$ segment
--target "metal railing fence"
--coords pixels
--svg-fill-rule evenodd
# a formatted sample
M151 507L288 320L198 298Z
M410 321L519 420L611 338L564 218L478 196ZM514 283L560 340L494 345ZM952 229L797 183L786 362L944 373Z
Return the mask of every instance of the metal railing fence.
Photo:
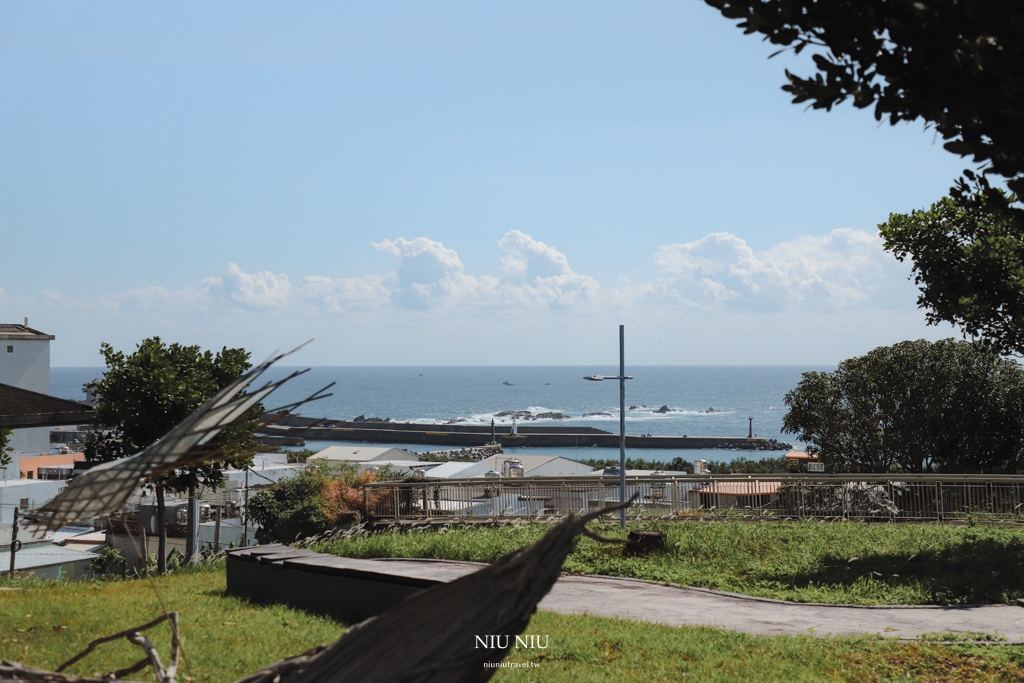
M980 521L1021 520L1024 515L1024 475L905 475L781 474L775 475L627 476L625 495L621 496L618 476L533 477L518 479L472 479L401 482L374 482L364 486L364 504L370 518L377 520L444 520L522 518L585 513L638 495L630 516L652 518L733 515L816 519L835 518L905 521L948 521L975 519Z

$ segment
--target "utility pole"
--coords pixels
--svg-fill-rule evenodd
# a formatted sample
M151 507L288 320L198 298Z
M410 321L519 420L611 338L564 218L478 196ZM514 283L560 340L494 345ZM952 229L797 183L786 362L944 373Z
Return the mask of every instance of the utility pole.
M244 525L243 530L242 546L247 546L248 532L248 510L247 506L249 487L249 469L246 467L245 474L245 486L243 516Z
M221 532L222 510L221 506L219 504L216 508L214 533L213 550L213 554L219 553L220 549L220 536Z
M626 473L625 450L625 383L626 377L624 371L624 325L619 325L619 351L620 411L620 502L624 502L626 497ZM624 530L626 526L626 508L621 508L620 513L620 525Z
M619 375L615 377L595 375L585 377L584 379L595 381L602 381L608 379L618 379L620 384L620 502L626 502L626 473L625 450L625 380L633 378L630 376L626 376L624 370L624 325L619 325ZM626 525L626 511L623 507L620 511L620 526L624 529Z
M187 509L186 550L185 549L186 562L193 562L197 551L198 523L198 514L199 508L195 485L189 485Z

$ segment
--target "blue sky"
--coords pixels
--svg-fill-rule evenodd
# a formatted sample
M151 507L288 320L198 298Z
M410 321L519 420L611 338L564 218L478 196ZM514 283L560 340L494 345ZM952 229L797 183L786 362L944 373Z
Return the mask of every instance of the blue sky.
M30 322L58 337L52 348L53 365L98 365L101 340L126 349L148 335L208 346L243 345L259 356L315 337L299 362L342 365L595 363L616 357L617 324L626 323L631 362L648 364L831 363L901 339L949 336L950 328L925 328L906 269L879 248L875 226L893 212L922 208L943 195L966 162L948 153L920 123L890 127L847 105L828 113L796 107L781 90L784 68L807 74L807 56L767 58L773 47L743 33L699 0L664 2L308 3L7 3L0 6L0 168L0 320Z

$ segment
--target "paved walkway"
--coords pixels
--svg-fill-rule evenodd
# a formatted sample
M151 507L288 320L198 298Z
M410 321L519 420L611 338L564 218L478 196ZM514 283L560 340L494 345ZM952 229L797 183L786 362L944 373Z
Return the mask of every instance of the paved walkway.
M561 613L616 617L677 626L684 625L707 626L756 634L775 635L812 634L816 636L874 634L914 640L923 634L937 632L1002 634L1010 643L1024 644L1024 608L1013 605L881 607L857 607L804 604L751 598L698 589L672 587L627 579L586 576L563 576L539 605L539 609ZM380 560L380 565L389 565L400 573L430 574L447 581L479 569L479 564L407 560Z

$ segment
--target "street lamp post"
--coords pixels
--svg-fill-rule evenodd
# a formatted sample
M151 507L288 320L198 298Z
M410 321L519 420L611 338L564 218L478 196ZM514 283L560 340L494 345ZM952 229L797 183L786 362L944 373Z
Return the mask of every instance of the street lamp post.
M625 375L624 366L624 325L619 325L619 376L608 376L592 375L584 378L592 381L619 380L620 384L620 502L624 502L626 493L625 433L625 380L633 378ZM620 525L624 529L626 525L626 508L621 508L620 513Z

